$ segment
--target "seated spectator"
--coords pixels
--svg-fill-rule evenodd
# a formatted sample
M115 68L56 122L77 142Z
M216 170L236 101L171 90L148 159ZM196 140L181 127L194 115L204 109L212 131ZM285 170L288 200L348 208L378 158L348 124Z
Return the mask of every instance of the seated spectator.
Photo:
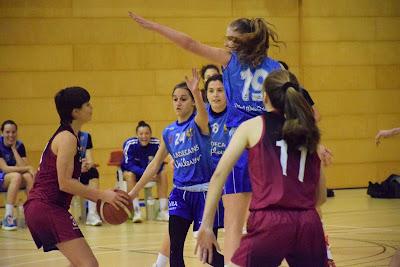
M35 171L33 167L29 165L24 144L19 140L17 138L17 124L11 120L7 120L2 123L1 128L2 135L0 137L0 189L7 191L7 196L5 208L5 215L2 224L2 229L7 230L17 230L17 225L13 210L16 203L17 196L19 189L25 187L27 195L33 185L35 173Z
M92 139L90 134L86 132L80 131L79 134L80 150L80 154L82 161L80 181L81 183L89 186L90 188L99 189L99 173L97 169L97 164L93 161L92 150L93 146ZM102 222L97 212L96 207L96 203L88 200L88 212L86 220L86 225L97 226L102 225Z
M121 164L124 179L127 183L128 192L132 190L143 174L147 166L154 157L159 147L160 142L158 138L151 137L152 132L150 125L143 121L140 121L136 128L137 137L130 138L123 143L123 160ZM159 171L153 180L157 182L157 187L160 206L160 210L156 219L162 221L168 221L169 218L168 213L168 201L167 196L168 192L168 183L165 168L161 167ZM134 208L134 214L132 222L138 223L142 221L138 197L132 201Z

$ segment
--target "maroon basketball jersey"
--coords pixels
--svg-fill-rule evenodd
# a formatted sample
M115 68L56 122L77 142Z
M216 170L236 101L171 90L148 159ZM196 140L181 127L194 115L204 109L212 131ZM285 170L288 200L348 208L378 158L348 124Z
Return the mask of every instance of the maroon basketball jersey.
M250 210L255 210L269 208L310 209L315 207L315 194L318 184L320 176L320 161L317 153L310 154L304 149L300 150L296 149L288 148L282 137L282 129L285 119L283 115L273 112L269 112L262 115L263 123L263 128L262 135L259 142L249 150L249 172L251 180L252 190L252 198L250 206Z
M61 191L59 187L57 172L56 163L57 156L52 152L51 148L51 144L53 140L56 135L63 131L68 131L74 134L72 128L68 125L61 125L54 134L49 141L42 155L40 163L39 169L35 178L34 186L33 187L29 194L28 200L35 199L40 199L48 203L52 203L62 207L69 208L72 197L72 195L68 193ZM79 179L81 168L81 164L78 151L79 151L79 143L77 138L77 152L74 158L74 169L72 175L73 179Z

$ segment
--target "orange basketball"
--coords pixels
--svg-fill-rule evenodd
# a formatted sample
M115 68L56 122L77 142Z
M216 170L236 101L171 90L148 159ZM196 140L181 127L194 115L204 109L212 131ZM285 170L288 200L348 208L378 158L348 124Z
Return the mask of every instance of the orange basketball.
M125 222L131 215L131 214L133 210L133 205L131 201L130 200L128 206L121 208L118 210L113 206L109 203L98 200L97 203L97 211L103 221L110 224L115 225L121 224ZM123 192L124 194L128 194L127 193L121 190L113 190L116 192Z

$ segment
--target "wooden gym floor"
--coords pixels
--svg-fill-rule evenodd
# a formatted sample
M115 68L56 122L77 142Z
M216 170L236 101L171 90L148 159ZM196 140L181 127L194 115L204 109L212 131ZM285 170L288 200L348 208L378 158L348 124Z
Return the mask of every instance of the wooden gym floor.
M354 189L350 190L335 190L336 197L328 199L327 203L323 206L324 222L332 248L333 253L337 266L353 266L374 267L387 266L396 249L400 249L400 199L390 200L373 199L368 196L365 189ZM137 266L144 267L151 266L155 260L163 235L167 230L167 223L153 221L140 224L125 223L119 226L104 225L100 227L89 227L82 224L81 229L94 252L101 266L133 267ZM23 266L27 267L68 266L68 262L58 251L47 253L37 250L27 229L18 229L18 231L9 231L0 230L0 266ZM186 266L190 267L203 266L193 254L195 242L191 232L186 240L185 255ZM222 231L219 237L221 248L224 239ZM4 209L0 209L0 214L4 214ZM286 266L284 262L281 266Z

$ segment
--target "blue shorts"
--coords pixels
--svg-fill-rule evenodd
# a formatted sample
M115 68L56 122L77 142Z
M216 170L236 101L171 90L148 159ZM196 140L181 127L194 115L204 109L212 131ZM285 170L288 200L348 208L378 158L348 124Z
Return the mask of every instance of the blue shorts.
M245 150L236 163L232 171L228 176L225 184L223 194L232 194L250 192L252 191L248 169L248 152L249 151ZM231 139L236 129L237 128L231 128L229 132L229 138Z
M205 205L206 193L208 192L192 192L175 188L170 192L169 203L169 214L170 216L174 215L185 219L193 222L193 231L197 231L200 227L202 220ZM223 224L224 212L222 201L220 199L216 214L214 224L214 228L223 228Z
M138 174L138 173L134 171L132 167L128 165L121 165L121 169L123 172L127 171L132 173L134 174L136 178L136 182L138 182L141 178L143 174L144 173ZM164 168L165 163L164 162L157 173L158 176Z
M249 151L245 150L233 168L232 172L228 175L227 180L225 184L223 193L226 194L234 194L239 193L250 192L252 191L248 169L248 152Z

